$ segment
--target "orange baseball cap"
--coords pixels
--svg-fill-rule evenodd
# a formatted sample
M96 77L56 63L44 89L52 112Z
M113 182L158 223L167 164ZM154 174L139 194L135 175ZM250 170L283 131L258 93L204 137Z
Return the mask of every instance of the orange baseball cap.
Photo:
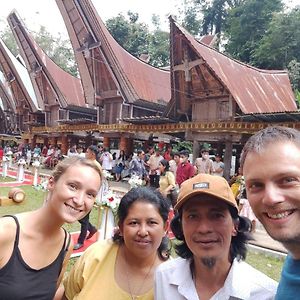
M227 181L223 177L206 174L198 174L198 175L188 180L184 181L181 185L176 205L175 205L174 209L179 210L186 201L195 196L199 195L209 195L227 203L229 205L236 209L237 214L238 212L238 207L235 198L231 189Z

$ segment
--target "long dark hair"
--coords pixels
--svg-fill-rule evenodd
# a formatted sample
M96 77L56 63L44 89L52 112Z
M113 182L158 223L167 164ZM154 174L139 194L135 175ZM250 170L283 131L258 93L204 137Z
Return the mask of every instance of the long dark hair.
M230 249L229 254L229 259L231 264L236 257L238 261L239 260L245 260L247 252L247 248L246 245L249 240L253 239L250 233L251 227L251 222L247 217L238 216L234 210L229 207L230 214L235 224L238 224L237 235L232 237ZM175 245L175 250L178 256L187 259L192 258L193 254L186 243L183 233L182 226L182 208L171 221L171 228L175 236L180 242Z
M157 207L159 213L165 224L168 219L169 212L171 204L155 189L148 187L136 187L138 188L133 188L127 193L123 196L120 202L117 213L117 218L118 224L122 224L126 218L129 210L132 205L137 201L149 203ZM163 260L167 260L170 254L169 241L168 237L166 235L162 240L162 241L157 251L159 256ZM124 243L124 240L119 231L117 231L113 237L113 241L120 244Z
M125 150L124 152L124 150L120 150L118 159L125 160L126 160Z
M162 175L165 175L166 172L169 171L169 166L170 168L168 160L164 159L163 159L159 162L163 167L164 165L165 170L164 168L164 171Z

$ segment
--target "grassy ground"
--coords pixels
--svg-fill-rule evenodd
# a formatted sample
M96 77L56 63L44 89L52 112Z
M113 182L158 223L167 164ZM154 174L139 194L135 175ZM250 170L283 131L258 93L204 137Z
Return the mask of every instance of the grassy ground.
M0 178L0 182L12 182L17 181L13 178L9 177L5 177L5 178L1 176Z
M246 260L247 264L248 263L258 270L259 270L264 273L268 276L277 281L279 281L284 259L270 256L260 253L251 250L250 252L249 250Z
M253 251L249 251L246 261L252 266L266 274L270 277L277 281L279 280L283 262L283 260L272 257L259 253ZM19 188L23 189L26 195L25 201L19 205L9 206L0 207L0 216L8 214L16 214L25 211L30 211L36 209L42 205L44 200L46 196L46 192L40 190L38 191L30 186L23 186ZM80 231L80 225L78 221L73 224L66 224L65 227L68 231ZM93 209L90 215L90 220L92 224L97 224L97 210ZM8 187L1 187L0 191L1 195L7 196L8 192L11 189ZM71 259L69 268L75 263L76 259ZM174 251L172 253L174 256Z

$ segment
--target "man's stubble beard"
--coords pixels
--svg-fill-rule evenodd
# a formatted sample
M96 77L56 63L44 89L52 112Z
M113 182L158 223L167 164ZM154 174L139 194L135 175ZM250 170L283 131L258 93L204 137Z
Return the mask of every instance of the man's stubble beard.
M216 258L214 257L203 257L200 259L202 264L209 269L211 269L215 266L216 262Z

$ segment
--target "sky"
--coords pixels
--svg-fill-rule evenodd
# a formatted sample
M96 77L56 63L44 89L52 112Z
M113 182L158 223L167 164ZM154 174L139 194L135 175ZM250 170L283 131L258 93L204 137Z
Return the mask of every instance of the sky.
M39 29L40 25L44 25L50 33L57 35L59 32L65 37L67 34L64 23L57 6L55 0L9 0L7 1L1 1L0 8L0 19L6 21L7 15L14 9L16 9L20 17L24 20L25 24L29 31L34 31ZM177 11L177 4L182 2L179 0L153 0L149 1L143 0L111 0L107 1L103 0L92 0L101 18L105 21L109 18L116 16L120 13L126 14L128 10L139 13L139 20L150 25L151 30L151 18L154 13L160 16L161 26L164 30L168 30L168 21L167 16ZM7 24L2 22L0 24L0 30Z
M44 25L48 31L55 35L61 34L65 37L67 37L67 32L64 23L57 6L55 0L2 0L0 6L0 19L5 21L8 14L14 9L16 9L19 15L24 21L29 31L37 31L41 25ZM140 21L147 23L151 30L151 18L154 13L160 16L161 24L161 28L167 31L168 29L168 15L178 12L178 8L182 0L107 0L92 0L101 18L105 21L109 18L116 16L122 12L125 16L128 10L130 10L139 14ZM286 4L292 7L296 5L300 5L300 0L283 0ZM3 22L0 22L0 30L7 24Z

